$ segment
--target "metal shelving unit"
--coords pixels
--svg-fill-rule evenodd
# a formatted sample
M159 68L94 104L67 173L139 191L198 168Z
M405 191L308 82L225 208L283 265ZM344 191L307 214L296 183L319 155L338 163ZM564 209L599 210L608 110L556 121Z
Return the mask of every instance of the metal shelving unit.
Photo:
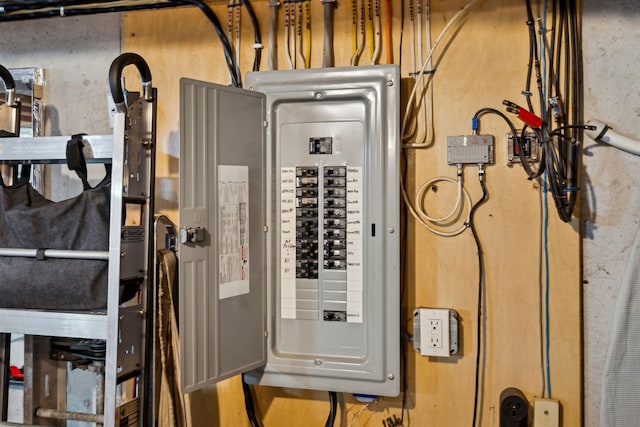
M84 420L107 426L123 425L143 426L147 372L145 359L151 332L153 265L152 247L155 122L155 90L151 101L140 98L128 104L127 113L115 113L113 136L83 136L84 151L87 162L111 163L111 187L109 241L108 251L98 255L108 258L108 285L107 308L100 310L85 311L16 309L0 308L0 333L25 334L25 383L24 425L48 426L61 424L62 420ZM98 365L104 374L97 395L95 415L67 411L64 387L66 361L50 359L49 337L58 337L103 340L106 345L106 356ZM69 137L43 137L39 138L0 138L0 163L52 164L66 162L66 148ZM133 279L139 285L138 298L125 303L121 302L121 285ZM132 380L138 394L123 405L118 394L119 385ZM128 204L134 204L140 213L140 220L131 222L126 218ZM16 425L7 423L0 419L0 425ZM0 356L7 350L0 347Z

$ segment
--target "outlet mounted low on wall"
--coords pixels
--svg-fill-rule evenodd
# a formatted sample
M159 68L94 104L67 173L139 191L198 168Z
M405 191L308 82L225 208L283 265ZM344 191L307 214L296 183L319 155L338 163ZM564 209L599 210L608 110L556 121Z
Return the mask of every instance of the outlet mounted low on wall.
M529 418L529 404L524 394L519 389L512 387L503 390L500 396L500 427L527 427Z

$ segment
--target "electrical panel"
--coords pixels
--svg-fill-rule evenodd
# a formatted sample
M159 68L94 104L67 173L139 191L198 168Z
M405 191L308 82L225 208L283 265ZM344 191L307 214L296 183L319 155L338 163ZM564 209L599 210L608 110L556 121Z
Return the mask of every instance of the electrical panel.
M209 333L222 330L214 321L227 322L215 309L234 301L265 295L264 310L252 314L264 348L255 364L227 370L227 375L247 370L246 381L266 385L394 396L400 392L399 279L399 69L395 66L361 67L250 73L245 80L248 90L232 89L201 82L183 80L183 106L181 133L181 217L183 244L187 251L209 250L209 262L203 262L214 274L188 277L190 270L181 266L181 288L204 286L210 290ZM191 185L214 187L210 192L213 212L201 211L196 225L194 213L183 217L183 189L189 193ZM226 213L223 200L235 200L231 193L244 191L241 186L220 188L222 176L229 182L246 183L264 198L249 203L243 215L241 202L234 201ZM224 274L235 274L241 282L245 259L240 255L242 243L248 246L249 282L243 294L239 284L229 297L222 298ZM226 97L255 98L261 106L262 117L244 117L247 109L221 103L220 92ZM224 334L231 334L239 343L248 340L246 319L226 323ZM201 164L203 185L195 178L183 184L182 171L191 169L190 159ZM202 340L196 339L181 348L188 369L195 370L188 360L193 348L204 349ZM181 293L181 311L196 320L191 304L205 305L201 299L184 300ZM226 236L223 231L234 217L246 218L247 223ZM243 142L239 141L256 123L263 133ZM224 161L206 152L235 152L234 160ZM191 139L199 133L203 146L209 134L208 148L195 148ZM220 343L213 353L222 358L229 349ZM222 261L225 252L236 252L233 262ZM237 317L250 305L235 304ZM203 99L193 99L193 91L202 90ZM242 169L250 160L256 163L243 173ZM202 151L194 155L186 152L194 149ZM256 245L265 251L254 253ZM216 163L207 169L205 162Z

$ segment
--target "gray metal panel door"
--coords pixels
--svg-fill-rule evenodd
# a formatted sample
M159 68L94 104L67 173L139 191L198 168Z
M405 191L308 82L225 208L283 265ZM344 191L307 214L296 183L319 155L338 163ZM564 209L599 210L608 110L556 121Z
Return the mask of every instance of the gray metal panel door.
M265 100L263 94L189 79L181 79L180 139L180 224L179 269L180 291L179 295L181 368L184 391L189 392L266 364L266 293L264 271L265 237L264 130Z

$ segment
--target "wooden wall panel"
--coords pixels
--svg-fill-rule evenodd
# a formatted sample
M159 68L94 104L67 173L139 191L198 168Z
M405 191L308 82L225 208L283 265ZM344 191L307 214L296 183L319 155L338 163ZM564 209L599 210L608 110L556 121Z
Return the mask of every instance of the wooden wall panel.
M484 250L486 266L486 291L484 301L485 338L483 345L481 412L482 426L498 426L499 395L505 387L519 387L530 399L543 393L540 329L540 210L541 198L537 183L528 181L520 167L506 167L505 126L496 116L483 117L481 133L496 135L496 164L485 169L490 199L477 210L476 225ZM421 184L436 176L455 177L455 168L446 165L446 135L470 134L470 119L480 107L500 108L503 98L524 104L520 93L524 86L528 48L524 1L488 0L476 3L454 33L445 38L435 57L434 94L435 145L429 149L408 151L408 191L412 196ZM477 251L470 230L454 238L437 237L409 220L407 238L407 282L402 324L406 331L412 334L411 313L415 307L454 307L461 316L462 354L445 361L419 356L408 346L405 426L453 426L472 425L476 344L478 277ZM175 219L178 140L178 78L191 77L226 84L229 80L220 46L208 21L194 8L181 9L131 13L124 16L124 50L138 52L148 60L159 95L158 150L158 207ZM569 225L560 222L549 199L550 306L550 343L552 396L561 401L564 426L581 425L581 355L580 242L576 221ZM258 410L265 426L291 427L303 425L323 425L329 410L327 393L266 387L254 387ZM194 425L247 426L239 378L235 378L193 396ZM385 398L366 406L343 395L339 415L342 426L390 426L388 418L400 417L403 397ZM351 2L339 0L336 15L336 66L348 66L351 55ZM432 38L436 37L447 21L465 4L460 0L431 0ZM322 5L312 0L313 67L321 66L322 34ZM243 15L242 69L244 74L253 61L253 37L247 16ZM443 213L452 202L449 184L438 184L438 193L430 195L430 211ZM393 1L394 57L399 58L401 19L400 1ZM482 197L475 167L466 167L465 183L474 201ZM266 1L252 2L260 18L265 44L269 10ZM409 36L408 21L405 17L402 75L408 75ZM226 28L226 6L214 7ZM268 49L264 49L262 65L266 69ZM281 53L280 68L287 66Z

